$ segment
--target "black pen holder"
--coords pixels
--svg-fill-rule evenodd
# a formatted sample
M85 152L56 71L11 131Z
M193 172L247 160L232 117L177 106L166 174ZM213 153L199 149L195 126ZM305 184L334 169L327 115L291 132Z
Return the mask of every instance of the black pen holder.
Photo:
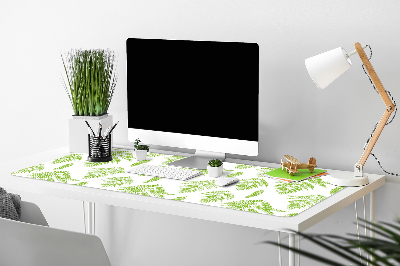
M106 138L100 137L95 137L90 134L88 134L88 147L89 155L87 160L90 162L107 162L112 160L111 149L111 134L109 134Z

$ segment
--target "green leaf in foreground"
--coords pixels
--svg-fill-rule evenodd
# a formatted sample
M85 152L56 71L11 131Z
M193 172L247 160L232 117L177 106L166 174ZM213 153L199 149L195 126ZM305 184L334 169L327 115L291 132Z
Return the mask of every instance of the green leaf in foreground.
M366 265L367 261L371 265L377 266L380 265L386 265L390 266L399 265L400 261L400 219L395 220L397 224L393 224L384 222L371 222L358 218L362 222L360 227L365 228L364 223L367 223L367 230L375 232L377 239L360 234L359 239L357 234L348 234L349 238L330 234L311 234L289 230L294 233L316 245L347 261L346 264L338 263L337 259L333 260L326 256L321 256L305 250L294 247L290 247L284 244L279 244L272 241L264 241L260 243L265 243L280 246L286 249L291 250L304 256L327 265L341 266L342 265ZM360 250L361 248L363 256L360 256ZM367 252L369 257L364 256Z

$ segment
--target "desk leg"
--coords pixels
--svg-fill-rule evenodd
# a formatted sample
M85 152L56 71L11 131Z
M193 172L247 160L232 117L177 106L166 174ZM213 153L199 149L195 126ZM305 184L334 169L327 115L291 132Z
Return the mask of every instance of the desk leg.
M90 234L95 234L95 203L93 202L83 202L84 216L85 233Z
M289 266L295 266L295 252L294 252L290 250L289 251ZM289 233L289 247L293 247L294 249L295 245L295 234L293 233Z
M371 192L370 193L370 222L375 222L375 190ZM375 232L371 231L371 237L375 238ZM373 229L373 226L371 226L371 229Z
M300 253L297 253L297 260L298 266L300 266ZM299 251L300 249L300 235L297 235L298 243L298 247L297 247Z
M370 222L375 222L375 189L374 191L370 192ZM376 232L372 231L374 228L374 226L370 225L370 232L370 236L373 238L375 238L375 233ZM375 259L373 259L371 260L375 262ZM375 252L373 249L372 252Z

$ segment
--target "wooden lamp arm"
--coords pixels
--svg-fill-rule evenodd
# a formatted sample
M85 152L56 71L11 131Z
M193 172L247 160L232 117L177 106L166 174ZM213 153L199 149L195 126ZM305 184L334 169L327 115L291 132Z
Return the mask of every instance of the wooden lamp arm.
M364 51L361 46L360 43L356 43L355 46L357 52L364 65L368 72L368 73L372 80L375 85L375 86L379 93L387 108L389 110L393 111L394 109L394 105L391 100L383 86L380 80L373 67Z
M372 80L382 99L386 106L386 110L381 119L366 147L359 161L355 166L355 176L362 176L362 169L376 142L379 137L391 114L394 110L394 105L383 86L380 80L368 58L360 44L361 43L356 43L355 46L356 50L360 57Z

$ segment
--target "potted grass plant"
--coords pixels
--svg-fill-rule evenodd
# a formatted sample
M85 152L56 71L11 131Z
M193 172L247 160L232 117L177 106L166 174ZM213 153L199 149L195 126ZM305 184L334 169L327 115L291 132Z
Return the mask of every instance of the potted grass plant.
M100 49L92 50L73 49L61 55L65 73L67 79L62 78L62 83L66 91L74 113L69 121L69 142L70 152L88 152L87 135L87 126L84 121L88 121L92 128L97 127L100 123L104 129L113 125L113 121L112 116L107 113L109 107L113 96L118 76L116 72L116 60L115 53L109 49L105 50Z
M213 160L208 161L208 167L207 165L208 175L211 177L218 177L222 175L223 169L223 164L221 160L217 159L213 159Z
M138 144L140 143L140 139L136 139L134 143L134 147L136 152L136 157L137 161L141 161L146 159L147 155L148 150L149 152L149 147L148 145Z

